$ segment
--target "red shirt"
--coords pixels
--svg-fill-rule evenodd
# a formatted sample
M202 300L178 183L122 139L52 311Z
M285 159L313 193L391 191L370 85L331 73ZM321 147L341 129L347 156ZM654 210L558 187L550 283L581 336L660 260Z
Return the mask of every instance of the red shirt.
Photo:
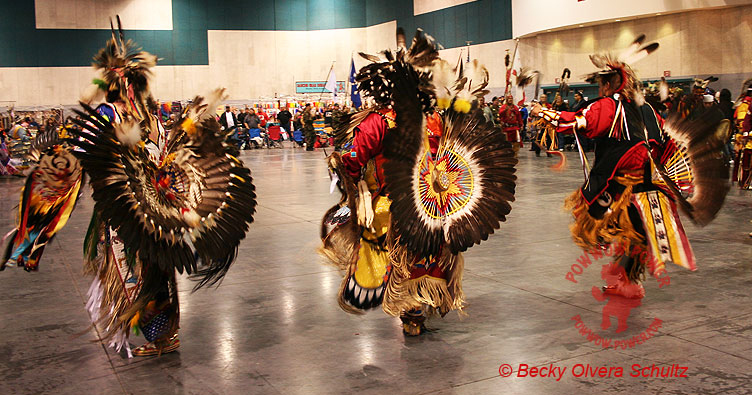
M614 119L616 115L617 107L617 102L610 98L603 98L592 103L586 107L576 112L562 111L558 113L557 133L562 133L571 134L576 130L582 133L587 137L593 139L621 133L623 125L619 122L615 123ZM645 161L649 160L647 147L643 144L637 144L628 151L619 161L617 166L617 170L625 171L634 170L643 170ZM662 127L662 119L656 114Z
M505 104L501 106L499 113L499 118L502 125L504 131L516 131L520 129L522 125L522 118L518 107L514 105L509 105Z

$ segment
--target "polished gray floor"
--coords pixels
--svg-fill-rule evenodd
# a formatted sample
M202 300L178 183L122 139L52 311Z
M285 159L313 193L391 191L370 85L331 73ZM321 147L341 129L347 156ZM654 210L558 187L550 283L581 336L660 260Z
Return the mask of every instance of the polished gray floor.
M719 217L702 230L684 221L699 262L697 272L669 266L670 285L659 289L657 280L647 279L644 303L630 314L628 331L599 330L602 304L593 299L591 287L601 284L599 260L571 282L564 277L581 254L568 235L569 215L561 209L563 198L583 181L576 156L569 152L569 167L562 173L548 169L555 159L535 158L531 151L521 151L517 199L507 223L487 241L467 252L464 285L467 302L464 316L454 313L428 321L431 332L419 338L404 338L398 320L377 310L360 317L342 312L334 301L341 275L317 256L319 217L333 203L323 153L287 148L244 152L243 159L252 170L260 201L256 219L240 248L239 258L220 287L191 293L187 279L181 279L181 349L165 356L129 360L98 343L83 305L88 282L81 274L81 244L93 203L88 188L69 223L47 249L38 274L10 268L0 274L0 394L152 394L329 394L336 393L425 394L550 394L605 393L719 394L752 393L752 280L752 240L746 234L752 230L752 194L733 189ZM572 317L577 315L599 335L621 341L644 333L656 317L663 322L658 334L643 343L623 350L596 346L580 334ZM21 179L1 179L0 184L0 229L4 234L13 225ZM687 368L687 378L631 377L632 365ZM517 377L520 365L567 367L563 378ZM622 367L624 377L573 377L572 368L579 374L580 364L585 367ZM514 370L512 377L500 377L500 365L509 364Z

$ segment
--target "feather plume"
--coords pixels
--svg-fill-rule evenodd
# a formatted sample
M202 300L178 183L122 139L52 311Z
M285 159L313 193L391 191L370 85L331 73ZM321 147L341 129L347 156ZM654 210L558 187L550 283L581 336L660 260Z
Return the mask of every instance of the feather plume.
M90 105L97 102L102 102L104 99L104 91L97 85L92 84L87 86L81 96L80 101Z
M637 53L645 40L646 37L645 34L641 34L626 48L622 51L618 57L618 59L626 59Z
M375 55L367 54L362 52L358 52L359 56L369 61L374 63L378 63L382 61L382 59Z
M397 48L406 48L406 38L404 29L400 27L398 27L396 33L396 40Z
M563 97L567 96L569 93L570 89L568 83L569 80L571 76L571 72L569 68L564 68L563 72L562 72L560 85L559 90L559 94Z
M430 68L435 60L439 58L439 54L438 50L443 48L435 40L433 37L427 34L420 29L417 29L410 48L408 50L405 56L404 61L408 63L414 68L419 71L425 71L425 69Z
M445 109L449 107L453 98L455 97L458 91L456 70L446 61L442 59L438 59L434 63L432 70L432 82L435 92L437 103L440 109Z
M101 86L106 88L108 92L115 93L124 103L133 103L126 110L139 120L147 119L149 113L148 102L150 96L149 81L151 77L151 69L157 64L157 57L138 48L135 43L130 40L125 40L119 16L117 18L118 32L115 31L111 20L112 37L100 51L93 58L93 67L101 72L103 82Z
M633 54L629 57L621 58L624 63L629 64L633 64L643 59L652 53L659 48L659 43L651 43Z
M523 88L531 84L534 78L538 78L539 74L539 70L533 70L527 67L522 67L519 72L516 78L517 86Z
M132 119L127 119L122 122L114 125L114 130L118 141L127 147L132 148L141 141L141 129L139 123Z
M730 125L729 121L721 118L720 114L707 110L691 120L674 113L665 122L664 131L674 144L665 144L668 148L661 154L661 160L656 163L656 168L666 184L670 187L680 207L696 224L703 226L711 222L722 206L730 187L728 161L721 153Z
M749 78L742 83L740 93L737 99L737 101L741 101L744 97L748 95L748 90L752 89L752 78Z
M489 91L484 89L488 84L489 74L487 69L476 60L474 59L464 70L460 80L463 82L459 91L456 95L454 107L456 111L467 113L478 98L486 95Z

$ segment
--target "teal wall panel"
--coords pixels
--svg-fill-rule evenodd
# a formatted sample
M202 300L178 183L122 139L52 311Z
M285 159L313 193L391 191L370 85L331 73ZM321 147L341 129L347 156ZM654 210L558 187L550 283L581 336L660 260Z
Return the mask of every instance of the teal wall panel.
M160 65L208 65L208 45L207 30L292 30L301 31L366 27L394 20L410 35L419 27L433 36L446 48L463 46L468 39L475 44L503 40L511 38L511 0L479 0L413 17L413 1L408 0L172 0L173 30L125 30L126 37L133 39L146 50L160 56ZM35 29L34 0L0 0L0 15L6 16L0 28L0 67L86 66L90 64L92 56L101 48L110 35L109 31L90 29Z

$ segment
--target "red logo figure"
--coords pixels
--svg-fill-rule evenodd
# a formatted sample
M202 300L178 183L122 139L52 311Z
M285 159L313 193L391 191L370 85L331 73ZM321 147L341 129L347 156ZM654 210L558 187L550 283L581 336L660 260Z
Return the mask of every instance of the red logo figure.
M602 321L601 328L605 330L611 327L610 317L613 316L617 318L617 323L616 333L620 333L627 329L627 319L632 309L641 305L641 299L645 296L645 291L641 284L630 282L623 267L617 263L611 263L602 266L601 274L607 285L602 290L594 286L592 290L593 297L599 301L607 301L602 311Z

